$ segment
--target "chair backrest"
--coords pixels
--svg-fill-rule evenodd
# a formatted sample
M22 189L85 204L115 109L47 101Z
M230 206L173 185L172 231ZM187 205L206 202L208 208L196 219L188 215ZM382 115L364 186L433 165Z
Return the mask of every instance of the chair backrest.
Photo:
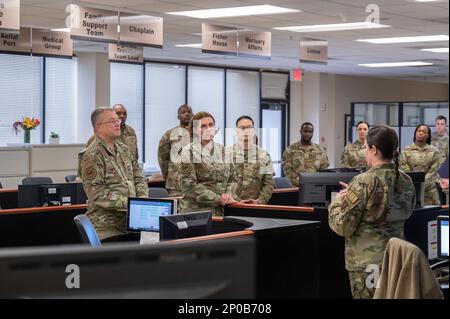
M83 214L74 217L74 220L82 238L83 242L87 243L94 247L101 246L101 242L95 229L95 228L87 216Z
M274 179L274 188L278 189L279 188L289 188L293 187L288 178L286 177L277 177L275 178Z
M65 177L65 181L68 183L75 182L76 178L76 175L68 175L66 176Z
M441 206L442 205L446 205L447 204L446 201L446 195L444 191L442 189L439 183L436 183L436 188L437 188L440 201Z
M0 184L0 189L4 188L3 187L1 181Z
M27 177L22 179L22 185L33 185L48 184L52 184L53 182L51 178L49 177Z
M165 188L161 187L149 187L149 198L165 198L169 197L169 193L168 192Z

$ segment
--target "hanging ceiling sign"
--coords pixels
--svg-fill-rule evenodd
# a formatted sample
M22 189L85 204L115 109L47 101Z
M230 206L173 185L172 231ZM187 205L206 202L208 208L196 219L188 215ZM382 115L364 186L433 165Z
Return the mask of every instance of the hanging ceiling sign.
M68 32L60 32L48 30L40 29L36 29L32 28L32 50L33 54L39 54L72 57L73 53L73 43Z
M266 32L244 31L239 31L239 56L246 56L259 57L263 58L270 59L271 55L271 32Z
M108 44L108 52L109 60L113 61L117 61L133 63L143 63L143 47L137 47L125 46L113 44Z
M0 0L0 31L6 31L10 30L13 31L20 31L20 0Z
M0 32L0 51L14 52L23 53L31 53L31 33L30 28L26 28L22 27L24 28L20 28L20 33Z
M137 44L141 46L145 46L161 48L163 47L163 18L143 15L138 15L127 13L120 13L120 44Z
M300 62L309 63L314 63L327 64L328 56L328 41L322 40L308 39L300 41L300 56L299 58Z
M118 12L93 8L83 7L76 5L70 5L70 20L69 18L70 35L72 39L78 39L91 41L110 42L117 42L119 38L118 27L119 20L118 17Z
M237 29L228 27L221 26L202 23L202 53L215 53L233 55L237 55L238 48L237 47Z

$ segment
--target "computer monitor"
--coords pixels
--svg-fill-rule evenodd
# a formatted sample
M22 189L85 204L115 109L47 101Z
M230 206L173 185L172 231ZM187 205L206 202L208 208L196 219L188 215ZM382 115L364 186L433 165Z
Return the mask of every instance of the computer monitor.
M160 232L160 222L159 220L160 216L166 216L176 214L176 200L166 199L135 198L129 197L128 200L128 206L126 218L127 231L133 233L144 231L149 232Z
M325 172L303 173L299 174L300 183L299 190L299 206L327 207L334 198L337 193L343 188L339 183L341 181L346 183L350 182L352 178L361 173L358 171L354 171L352 172Z
M410 177L411 177L416 193L416 208L419 208L424 206L425 186L425 173L423 172L404 172Z
M438 240L438 258L441 259L449 259L449 216L438 216L437 218Z
M153 245L140 245L129 243L120 243L94 248L83 245L67 245L55 247L9 248L0 250L0 298L126 298L183 299L206 298L255 298L255 240L251 235L242 237L177 243L160 243Z
M201 212L197 212L167 216L160 216L160 240L167 240L202 236L210 234L212 223L212 211L203 211Z
M18 207L21 208L35 207L68 205L81 204L85 204L87 199L83 187L81 183L55 183L51 184L29 185L18 185Z

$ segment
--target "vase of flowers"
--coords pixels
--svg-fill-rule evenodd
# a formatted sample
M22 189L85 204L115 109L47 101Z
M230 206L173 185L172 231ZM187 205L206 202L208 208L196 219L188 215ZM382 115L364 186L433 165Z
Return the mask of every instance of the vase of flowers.
M35 129L40 123L40 122L39 118L34 118L26 117L21 120L23 121L17 121L13 123L13 128L16 134L17 135L21 128L24 132L24 143L30 143L30 141L31 133L30 135L31 130Z

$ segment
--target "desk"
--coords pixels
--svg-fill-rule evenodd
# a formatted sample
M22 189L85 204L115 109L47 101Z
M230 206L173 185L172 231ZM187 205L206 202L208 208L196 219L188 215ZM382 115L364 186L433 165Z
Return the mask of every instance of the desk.
M1 209L8 209L17 208L18 206L18 189L16 188L11 188L9 189L0 189L0 205Z

